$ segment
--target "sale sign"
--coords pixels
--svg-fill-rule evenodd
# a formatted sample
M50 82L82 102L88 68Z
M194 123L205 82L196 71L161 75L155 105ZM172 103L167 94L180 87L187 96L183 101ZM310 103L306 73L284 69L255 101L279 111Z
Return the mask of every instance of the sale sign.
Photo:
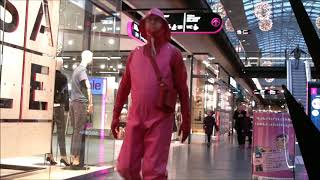
M253 171L253 179L275 178L278 179L289 179L294 177L293 168L295 156L294 148L295 142L295 138L294 129L290 118L288 113L264 112L255 112L254 115L253 147L252 159Z

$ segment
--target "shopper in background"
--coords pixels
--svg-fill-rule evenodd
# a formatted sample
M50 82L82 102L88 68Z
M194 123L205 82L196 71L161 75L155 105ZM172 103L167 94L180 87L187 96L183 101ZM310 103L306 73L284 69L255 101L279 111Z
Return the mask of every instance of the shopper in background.
M246 119L247 123L247 128L246 128L247 130L246 135L248 138L249 143L248 148L251 148L252 146L252 142L253 126L253 118L252 118L250 113L247 113Z
M126 69L120 84L113 113L113 119L111 127L114 137L117 138L119 123L119 115L124 104L127 100L129 94L131 91L132 104L130 108L124 141L119 155L117 167L119 174L127 180L138 180L142 179L140 175L141 167L143 179L148 180L154 179L161 180L167 179L167 164L171 140L174 111L178 93L181 104L183 120L179 130L182 132L182 143L186 140L190 133L190 120L189 97L187 82L187 73L180 50L169 43L170 39L170 30L163 13L158 9L153 9L139 22L139 29L143 37L147 39L147 44L132 51L128 58Z
M235 129L237 133L237 137L239 145L240 148L244 148L245 144L246 133L247 129L246 116L247 112L246 114L245 106L244 105L240 105L238 109L236 110L234 114L233 119L235 119Z
M214 113L214 111L210 110L208 112L207 110L207 115L204 119L204 129L207 136L208 141L207 144L208 148L211 144L211 137L213 133L213 129L215 125L215 118L213 117Z
M295 62L295 69L298 69L299 67L300 60L301 56L301 54L306 54L306 52L299 48L299 45L297 45L297 47L289 54L294 54Z

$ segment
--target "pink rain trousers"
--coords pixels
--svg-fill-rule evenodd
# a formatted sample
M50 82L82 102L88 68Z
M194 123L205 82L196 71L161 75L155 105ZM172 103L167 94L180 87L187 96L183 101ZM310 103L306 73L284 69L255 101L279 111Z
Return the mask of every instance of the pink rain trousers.
M136 48L130 55L128 61L125 73L120 84L115 107L114 112L119 114L131 90L132 105L129 110L129 114L126 129L125 136L118 160L117 169L120 175L127 180L137 180L141 179L140 172L142 167L142 175L144 180L162 180L167 179L167 171L166 169L171 139L173 114L166 114L157 108L156 104L159 92L159 85L154 71L147 52L151 52L150 46L146 45L145 46ZM187 75L185 66L180 51L169 43L164 42L157 51L156 61L163 77L168 86L177 90L180 100L182 108L183 120L190 120L189 107L189 97L187 83Z

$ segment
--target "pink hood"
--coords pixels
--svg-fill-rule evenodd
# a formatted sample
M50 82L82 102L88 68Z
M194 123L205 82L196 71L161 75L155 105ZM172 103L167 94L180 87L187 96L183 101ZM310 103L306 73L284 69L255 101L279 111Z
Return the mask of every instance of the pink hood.
M161 37L165 37L165 39L167 42L170 41L171 37L171 31L170 31L168 23L164 16L163 12L159 9L158 8L154 8L150 10L140 22L139 25L139 30L144 38L147 39L148 39L147 34L145 28L145 21L149 16L154 15L159 17L163 20L164 36Z

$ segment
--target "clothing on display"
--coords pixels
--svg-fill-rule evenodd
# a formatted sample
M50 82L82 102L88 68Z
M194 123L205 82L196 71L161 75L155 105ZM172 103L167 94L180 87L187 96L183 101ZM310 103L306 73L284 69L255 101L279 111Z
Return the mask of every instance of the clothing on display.
M57 140L59 147L61 157L66 157L67 155L66 150L65 135L66 123L65 118L65 114L64 116L65 111L69 111L69 96L67 86L68 83L67 78L60 70L56 70L55 82L54 97L53 119L52 126L52 136L53 134L55 123L57 127ZM52 148L52 144L50 154L47 159L51 164L55 164L55 162L52 156L53 152ZM70 165L66 162L65 160L65 165ZM51 145L52 143L52 137L51 139Z
M88 98L86 94L82 92L81 81L89 80L86 72L87 70L85 66L79 65L74 71L72 75L72 81L71 98L71 102L76 101L84 103L86 103L88 102Z
M81 131L84 130L85 124L87 120L87 113L86 111L87 105L86 103L82 103L77 101L73 101L72 103L71 101L70 114L70 120L73 127L73 133L71 141L71 154L74 156L79 156L80 154L81 146L81 142L82 136Z

